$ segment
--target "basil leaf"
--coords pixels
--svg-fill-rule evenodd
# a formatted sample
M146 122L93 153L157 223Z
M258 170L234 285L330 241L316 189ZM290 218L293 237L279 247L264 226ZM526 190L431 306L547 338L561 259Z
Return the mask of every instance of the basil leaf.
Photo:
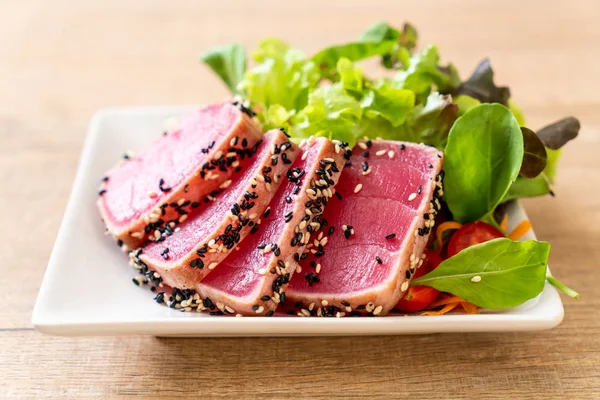
M523 137L519 126L510 110L500 104L482 104L469 111L455 122L450 131L445 151L445 160L444 164L445 176L444 192L447 204L455 219L461 222L470 222L480 219L495 209L519 174L524 152L523 147Z
M466 248L454 256L442 262L438 267L428 274L416 279L412 282L413 286L422 285L429 286L445 292L451 293L481 307L491 309L499 309L515 307L537 296L544 288L550 246L547 242L530 241L516 242L506 238L500 238Z
M547 162L547 154L544 145L536 133L529 129L524 127L520 127L523 135L524 149L524 156L520 171L520 175L529 178L533 178L542 173L546 166Z
M580 123L575 117L567 117L543 128L538 131L537 134L545 146L553 150L557 150L563 146L569 141L577 137L580 127Z
M491 67L490 61L487 58L482 60L468 80L462 83L455 92L452 93L453 96L466 95L473 97L483 103L498 103L507 106L510 95L510 91L508 87L497 87L493 79L494 73Z
M246 68L246 53L244 47L240 44L231 44L217 47L216 47L200 56L200 59L210 67L223 81L227 86L231 93L238 93L237 84L243 79Z

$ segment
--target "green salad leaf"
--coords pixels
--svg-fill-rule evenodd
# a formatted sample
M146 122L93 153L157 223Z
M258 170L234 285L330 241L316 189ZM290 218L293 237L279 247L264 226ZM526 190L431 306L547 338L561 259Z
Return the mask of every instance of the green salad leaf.
M405 23L402 30L399 38L389 54L382 55L382 64L385 68L390 69L406 68L409 64L409 61L412 50L416 47L418 36L416 28L409 23Z
M455 97L453 101L458 107L458 111L459 117L463 115L467 112L482 103L480 101L470 96L466 95L460 95Z
M472 246L461 251L453 257L445 260L433 271L412 281L413 286L422 285L429 286L445 292L451 293L481 307L491 309L499 309L515 307L540 294L544 287L550 246L547 242L531 241L516 242L506 238L500 238Z
M320 79L320 74L316 65L305 57L304 53L296 49L291 48L287 43L275 38L270 38L261 41L257 49L252 55L256 65L251 69L247 71L243 79L238 86L240 93L253 105L260 105L263 109L267 109L272 105L278 105L288 110L301 109L305 107L308 101L308 95L310 90L316 87Z
M315 54L311 59L321 70L324 76L331 77L338 62L341 58L345 58L351 61L357 61L376 56L382 56L391 52L400 37L400 32L386 23L376 23L363 33L357 41L345 44L333 46L324 49Z
M410 111L414 108L415 102L415 93L409 90L393 88L387 81L381 81L375 86L368 90L361 101L361 105L365 110L366 116L370 118L382 117L388 121L393 127L397 127L405 122Z
M457 90L453 92L453 96L467 95L476 99L483 103L499 103L508 107L508 101L511 93L507 87L497 87L493 79L494 74L489 59L487 59L482 60L468 80L459 85Z
M440 58L437 47L432 45L420 52L415 54L410 58L408 67L404 70L400 70L393 79L392 84L396 88L408 89L418 94L423 94L428 95L434 88L441 92L450 92L458 87L460 80L455 67L450 64L446 67L439 67Z
M352 132L353 127L360 121L363 111L359 102L345 90L342 83L334 83L336 84L319 88L310 93L307 106L298 113L294 119L294 126L291 132L293 137L306 138L312 135L317 136L324 136L330 138L335 138L342 141L355 142Z
M519 173L524 153L523 138L519 125L510 110L500 104L482 104L467 112L455 122L450 131L445 152L444 169L446 173L444 189L447 204L455 219L460 222L469 222L478 220L491 213L502 200Z
M523 135L524 151L524 156L519 174L527 178L534 178L543 172L547 164L547 153L544 145L536 133L529 129L524 127L520 127Z
M237 93L237 86L242 79L246 70L247 57L244 47L240 44L231 44L217 47L201 55L200 59L210 67L223 81L232 93Z

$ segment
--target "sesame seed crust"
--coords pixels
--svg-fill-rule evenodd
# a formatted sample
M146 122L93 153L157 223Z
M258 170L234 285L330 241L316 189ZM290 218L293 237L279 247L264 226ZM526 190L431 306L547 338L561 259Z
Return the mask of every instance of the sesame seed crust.
M303 157L299 157L284 176L285 190L291 190L283 195L284 202L271 209L267 218L283 218L285 223L285 231L278 233L274 243L262 243L254 250L268 257L258 271L260 275L256 297L249 303L247 299L241 299L223 292L217 288L201 282L196 288L201 296L220 301L246 316L267 316L275 311L280 304L286 301L285 289L292 276L296 272L303 274L297 263L305 252L306 246L317 241L319 245L328 243L325 234L311 235L322 227L321 215L328 201L333 195L333 187L337 182L344 163L344 156L349 151L346 144L339 142L335 143L324 138L308 140L303 143ZM314 270L308 273L319 275ZM342 150L336 153L336 147Z
M207 236L200 238L198 244L185 255L178 258L166 261L161 257L153 257L149 247L137 258L152 270L158 271L169 286L185 289L192 289L222 261L227 255L246 235L256 233L259 228L260 222L258 216L263 214L274 194L265 190L266 179L254 185L253 179L246 183L239 183L235 190L240 193L240 197L236 199L234 204L222 217ZM264 144L256 149L262 149L266 146L277 145L280 149L280 155L286 154L287 159L293 160L300 150L288 140L287 136L278 130L273 130L265 135ZM275 173L283 174L288 167L283 163L271 168L266 173L264 168L270 165L270 154L261 150L254 157L263 157L254 161L248 168L252 168L254 176L270 177ZM158 246L160 242L168 243L173 231L160 233L162 234L147 246ZM219 192L214 197L218 202ZM172 225L171 230L177 225ZM222 208L217 209L220 213Z
M98 208L110 234L122 241L127 248L132 249L140 247L156 229L163 228L170 221L174 220L178 221L181 217L180 212L188 213L192 211L191 203L178 207L170 207L170 203L177 202L182 198L191 199L204 198L226 181L235 171L234 164L240 160L250 156L254 145L260 140L262 135L259 126L241 109L241 111L226 136L218 143L211 142L208 147L202 150L205 162L200 165L198 169L190 174L186 179L174 186L162 179L157 180L156 187L147 193L148 197L156 202L155 206L142 214L135 220L125 226L119 226L111 222L110 203L107 203L106 196L100 197L97 202ZM132 162L136 156L128 152L120 164L106 174L109 178L123 163ZM110 179L103 179L100 190L105 192L110 190L111 184ZM156 145L162 140L169 140L168 136L157 139ZM239 109L239 105L223 105L223 107L235 107ZM230 145L237 137L237 143L234 147ZM225 157L228 152L236 155L231 157ZM137 157L143 157L142 150ZM159 218L152 218L153 214Z

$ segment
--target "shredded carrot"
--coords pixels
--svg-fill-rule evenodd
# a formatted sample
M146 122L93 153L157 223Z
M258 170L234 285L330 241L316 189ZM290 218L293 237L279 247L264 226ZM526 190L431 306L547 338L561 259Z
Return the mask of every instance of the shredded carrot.
M465 300L457 296L443 294L445 295L440 295L435 301L430 304L427 308L436 308L443 305L453 304L457 304L461 303L466 302Z
M446 230L455 229L460 229L463 225L455 221L446 221L439 225L436 232L436 236L438 243L439 247L442 248L443 244L443 234Z
M478 307L471 303L467 302L462 302L464 303L460 303L464 311L468 314L477 314L478 312Z
M458 306L459 303L451 303L453 304L448 304L444 306L441 310L437 311L428 311L421 314L422 315L432 316L436 316L443 315L451 311Z
M503 233L505 233L507 229L508 219L508 213L505 213L502 220L500 224L500 227Z
M508 237L512 240L517 240L524 236L532 227L531 223L527 220L523 220L512 232L509 233Z

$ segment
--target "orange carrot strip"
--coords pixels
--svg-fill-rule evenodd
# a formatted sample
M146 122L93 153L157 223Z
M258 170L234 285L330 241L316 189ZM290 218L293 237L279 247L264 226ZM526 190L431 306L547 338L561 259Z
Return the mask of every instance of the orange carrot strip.
M454 303L452 304L448 304L444 306L441 310L437 311L428 311L421 314L422 315L432 316L436 316L443 315L451 311L458 306L459 303Z
M430 304L427 308L435 308L444 305L453 304L457 304L465 302L465 300L457 296L449 295L451 296L440 298L439 298Z
M508 236L510 239L515 241L519 239L525 235L532 227L531 223L527 220L523 220L512 232L510 232Z
M443 238L442 234L447 230L452 229L460 229L463 225L455 221L447 221L439 225L436 231L436 237L438 241L438 244L440 248L443 246Z
M505 213L502 220L500 224L500 227L503 233L506 233L508 221L508 213Z
M478 307L471 303L467 302L462 302L464 303L460 303L465 312L469 314L477 314L478 312Z

